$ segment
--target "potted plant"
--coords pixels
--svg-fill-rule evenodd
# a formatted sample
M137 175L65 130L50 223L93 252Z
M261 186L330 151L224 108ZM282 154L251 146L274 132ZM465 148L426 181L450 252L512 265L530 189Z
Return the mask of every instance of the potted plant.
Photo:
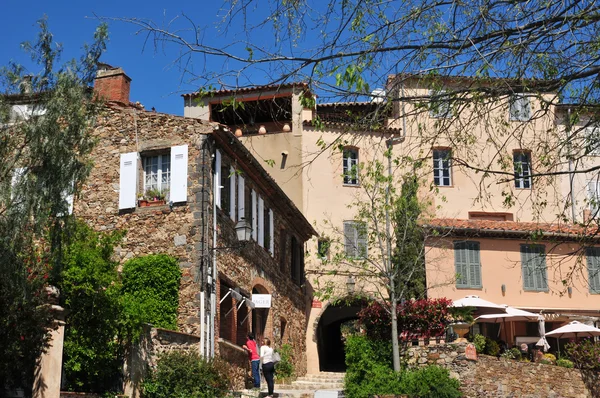
M469 331L471 326L474 321L473 313L475 308L471 307L449 307L450 317L452 322L450 325L454 331L458 336L457 342L459 343L468 341L464 337Z
M166 202L167 191L161 191L157 189L147 189L144 194L138 194L138 205L141 207L164 205Z

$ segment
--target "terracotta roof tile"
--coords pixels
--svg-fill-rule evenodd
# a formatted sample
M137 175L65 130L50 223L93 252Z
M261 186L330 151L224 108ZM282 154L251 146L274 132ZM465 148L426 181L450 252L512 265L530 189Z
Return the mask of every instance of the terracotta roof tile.
M512 235L516 234L529 235L536 233L548 236L577 237L594 237L600 233L600 226L595 224L585 225L561 223L547 223L525 222L505 221L460 219L444 218L436 218L428 221L424 226L447 231L455 231L458 233L464 233L469 232L475 234L495 235L500 234Z

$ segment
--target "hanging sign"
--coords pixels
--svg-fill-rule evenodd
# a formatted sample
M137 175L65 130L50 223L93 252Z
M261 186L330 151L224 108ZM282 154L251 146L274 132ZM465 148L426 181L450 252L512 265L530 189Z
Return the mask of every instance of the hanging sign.
M256 308L271 308L271 295L269 294L252 294L252 302L255 304Z

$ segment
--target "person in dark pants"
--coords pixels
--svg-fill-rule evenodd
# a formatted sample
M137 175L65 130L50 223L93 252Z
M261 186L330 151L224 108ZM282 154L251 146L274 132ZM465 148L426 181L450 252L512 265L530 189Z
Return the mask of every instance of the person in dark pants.
M270 346L270 339L265 338L263 344L260 349L260 358L262 361L262 366L263 374L267 383L268 389L268 394L266 398L273 398L274 382L274 373L273 350Z
M252 374L253 378L253 384L254 388L260 388L260 371L259 373L260 358L256 341L255 341L253 333L248 333L247 337L247 341L243 348L248 352L248 356L251 363Z

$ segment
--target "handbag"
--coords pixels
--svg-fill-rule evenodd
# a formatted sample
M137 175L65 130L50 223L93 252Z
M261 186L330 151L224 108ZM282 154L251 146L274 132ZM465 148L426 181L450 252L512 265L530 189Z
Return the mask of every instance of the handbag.
M279 353L277 352L273 352L272 356L273 362L275 365L281 361L281 358Z

